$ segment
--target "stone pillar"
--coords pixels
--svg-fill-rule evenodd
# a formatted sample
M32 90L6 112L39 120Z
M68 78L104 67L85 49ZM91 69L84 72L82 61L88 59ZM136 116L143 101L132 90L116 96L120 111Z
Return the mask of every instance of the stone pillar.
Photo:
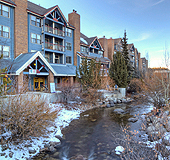
M53 73L49 70L49 73L47 81L48 90L50 93L50 83L54 83L54 77Z
M70 85L72 86L74 82L73 77L72 75L70 78Z
M22 93L23 91L23 72L21 72L20 75L19 74L16 78L17 88L16 87L17 93Z

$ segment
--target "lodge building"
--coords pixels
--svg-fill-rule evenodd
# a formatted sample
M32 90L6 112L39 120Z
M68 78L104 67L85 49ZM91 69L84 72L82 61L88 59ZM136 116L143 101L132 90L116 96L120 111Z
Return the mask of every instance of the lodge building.
M3 55L3 59L0 59L0 69L7 67L9 77L10 75L15 82L15 86L18 92L25 86L30 90L38 91L42 88L50 90L50 83L55 83L56 89L61 83L65 82L73 84L75 82L76 68L80 66L81 62L86 56L88 60L93 59L99 62L100 61L102 65L101 69L105 69L106 75L110 64L111 58L114 53L116 48L120 47L121 40L118 39L117 43L107 46L97 36L93 37L88 37L80 32L80 16L74 9L72 13L68 14L68 22L58 5L52 7L47 9L26 0L0 0L0 55ZM108 40L108 44L113 40Z

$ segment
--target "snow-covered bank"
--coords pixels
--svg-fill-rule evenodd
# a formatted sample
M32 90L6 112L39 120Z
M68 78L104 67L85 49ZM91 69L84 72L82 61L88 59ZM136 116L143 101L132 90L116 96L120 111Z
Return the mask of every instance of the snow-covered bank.
M9 143L4 145L0 145L0 158L1 160L6 159L4 160L11 159L16 159L20 160L24 159L29 158L37 154L40 150L44 148L44 145L52 141L53 142L59 142L59 138L58 140L55 136L57 135L62 136L61 130L65 127L69 125L69 124L72 120L77 118L80 116L81 110L79 109L74 109L68 110L64 108L63 104L50 104L49 107L51 107L54 109L60 109L58 116L55 121L55 123L53 127L48 128L48 131L50 131L50 133L41 137L35 138L37 137L33 137L26 141L21 142L23 143L15 144ZM2 135L0 135L0 140L4 135L6 138L10 137L10 133L9 132Z

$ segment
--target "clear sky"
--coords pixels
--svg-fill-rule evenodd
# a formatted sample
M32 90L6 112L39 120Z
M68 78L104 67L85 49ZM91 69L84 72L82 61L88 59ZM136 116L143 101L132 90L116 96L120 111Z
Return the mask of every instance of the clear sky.
M39 4L43 7L48 8L53 6L58 5L66 18L68 20L68 13L71 13L74 8L81 17L81 32L89 37L96 36L100 38L104 36L107 38L123 38L125 28L127 32L128 43L134 43L134 45L138 50L141 54L141 57L149 57L149 67L159 67L164 66L164 56L165 50L168 54L170 45L170 16L169 12L170 4L170 0L30 0L30 1L39 5ZM148 56L146 56L148 52Z

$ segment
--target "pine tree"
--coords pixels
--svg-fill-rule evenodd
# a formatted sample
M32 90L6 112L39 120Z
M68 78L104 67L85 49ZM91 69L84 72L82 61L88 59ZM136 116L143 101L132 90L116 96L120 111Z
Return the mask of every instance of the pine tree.
M130 63L129 55L128 48L127 40L128 40L126 32L126 30L125 30L123 39L122 40L122 49L123 47L122 53L125 60L125 63L127 67L128 77L128 83L129 83L131 79L134 74L134 68Z
M76 76L77 80L82 86L84 90L87 90L89 88L99 88L101 83L101 77L100 70L101 62L97 63L95 59L92 59L89 61L88 62L86 57L82 62L80 66L79 67L78 71L76 71Z
M116 85L117 83L118 87L122 88L126 88L128 83L128 79L127 66L124 58L121 52L117 51L119 52L115 52L117 53L113 55L113 61L111 63L109 71L109 75L110 77L115 83Z

